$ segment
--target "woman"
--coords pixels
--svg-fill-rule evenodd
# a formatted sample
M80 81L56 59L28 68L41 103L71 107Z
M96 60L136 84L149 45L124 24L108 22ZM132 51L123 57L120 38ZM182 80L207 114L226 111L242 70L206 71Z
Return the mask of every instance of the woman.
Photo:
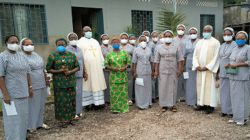
M233 116L232 120L229 120L230 123L234 123L234 122L238 125L244 125L248 120L249 113L248 112L249 103L250 83L250 72L249 74L250 68L249 70L250 62L250 49L249 45L245 44L248 38L248 34L243 31L241 31L236 34L236 43L238 46L233 49L229 59L230 59L230 64L229 64L224 67L229 68L231 68L236 69L229 75L230 83L230 91L232 108Z
M177 108L175 107L177 95L177 93L178 77L181 75L183 67L183 62L184 60L182 52L178 47L174 45L173 38L174 35L172 31L168 30L166 30L163 34L165 44L160 45L156 50L155 59L155 77L159 77L159 101L160 105L162 108L162 112L165 112L169 107L172 112L177 112Z
M228 75L225 70L225 65L230 63L230 59L229 58L232 52L232 51L237 45L233 40L234 35L234 31L232 28L228 27L224 29L224 34L223 38L225 42L221 45L219 52L220 71L219 73L220 81L220 94L221 112L221 116L223 117L228 116L232 116L232 110L230 92L230 81Z
M107 54L111 52L112 50L112 48L109 43L109 36L107 34L103 34L102 36L101 34L101 39L102 43L101 48L104 59L106 58ZM110 103L110 97L109 93L110 95L109 90L110 92L109 87L109 72L110 74L109 70L105 69L104 68L105 83L106 81L107 88L108 89L104 90L104 96L105 102L106 104ZM106 106L107 108L107 105Z
M82 51L76 44L77 44L78 38L77 34L76 34L72 32L68 34L67 38L69 42L69 44L66 48L66 50L74 54L75 54L76 57L78 61L80 69L75 75L76 75L76 111L75 120L79 120L82 115L82 99L83 81L83 77L86 81L87 79L87 73L85 72L84 65L84 61Z
M128 44L128 39L129 37L127 33L121 33L120 36L121 48L119 49L126 51L130 57L130 59L131 59L133 55L134 47L132 47L132 46ZM133 103L132 99L133 101L135 96L135 95L133 91L133 80L131 72L131 69L129 65L127 70L128 78L128 88L129 94L128 92L129 98L129 105L132 105Z
M28 38L24 38L20 43L21 49L22 50L28 64L29 64L31 71L30 75L32 80L32 85L34 94L32 98L29 99L29 114L28 129L31 133L35 133L38 127L39 128L50 129L47 125L43 123L44 114L45 102L48 94L47 91L47 86L49 86L49 81L45 81L47 80L44 70L44 63L42 57L38 55L38 54L34 52L34 46L32 41Z
M9 35L11 36L6 37L5 42L7 49L0 54L0 88L2 92L1 96L2 100L4 129L5 137L6 140L18 140L16 139L24 140L26 139L28 119L28 111L29 107L28 102L28 98L33 96L32 84L30 76L30 67L25 58L19 51L18 53L19 45L19 41L18 37L14 35ZM7 113L6 107L10 105L14 106L16 113L11 115Z
M130 57L126 52L120 49L120 43L119 39L112 39L112 43L113 51L108 54L105 59L105 66L110 72L109 82L110 86L110 95L111 111L114 113L124 113L129 111L128 100L127 102L128 96L128 80L127 73L126 71L128 66L131 62Z
M186 88L185 87L186 98L185 96L186 102L186 104L195 108L196 108L197 101L196 84L196 72L194 71L192 71L192 65L193 55L196 43L199 41L198 36L198 29L194 27L191 27L188 32L189 32L189 38L186 43L185 50L185 61L186 59L185 66L185 71L188 76L188 78L185 78L184 76Z
M135 35L134 34L130 34L129 37L129 44L133 47L135 48L137 46L136 42L137 44L137 39Z
M79 65L76 57L73 53L66 51L65 47L67 44L66 40L62 38L56 40L56 52L53 52L49 55L48 60L46 67L47 71L53 75L54 99L55 105L55 118L61 122L60 127L65 128L69 124L73 125L72 121L75 116L76 110L75 111L76 105L76 88L75 90L76 84L76 78L75 73L80 70Z
M135 84L135 96L136 104L139 108L140 109L145 109L149 108L152 104L152 84L151 80L152 76L151 77L152 72L151 65L151 58L152 54L151 49L150 47L147 47L147 40L145 35L141 35L139 38L139 44L137 48L135 50L133 54L133 56L132 63L133 63L132 67L133 71L132 69L133 76L136 80L141 79L143 80L143 85L141 85Z

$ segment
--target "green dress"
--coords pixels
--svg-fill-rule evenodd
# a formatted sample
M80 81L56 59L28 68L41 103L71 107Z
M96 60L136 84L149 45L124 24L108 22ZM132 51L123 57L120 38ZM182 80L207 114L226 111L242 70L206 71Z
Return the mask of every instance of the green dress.
M58 74L53 74L53 80L54 94L55 114L55 118L60 121L68 121L73 119L75 115L75 111L76 101L75 102L76 91L75 86L76 88L76 79L75 74L67 75L60 73ZM54 52L49 55L48 60L46 67L47 71L52 70L50 69L58 70L63 68L64 69L73 70L71 69L79 68L79 65L76 57L73 53L69 52L62 53Z
M109 79L110 91L110 95L111 111L113 112L117 112L124 113L129 111L128 98L128 82L127 71L121 72L117 72L111 71L110 74ZM131 60L127 52L123 51L117 52L111 52L106 56L105 61L105 65L106 67L117 68L123 68L130 64L131 64Z

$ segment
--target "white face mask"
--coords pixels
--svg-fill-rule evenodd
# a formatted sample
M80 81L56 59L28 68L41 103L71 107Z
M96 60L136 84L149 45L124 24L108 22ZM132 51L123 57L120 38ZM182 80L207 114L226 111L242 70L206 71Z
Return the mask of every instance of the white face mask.
M121 44L127 44L128 40L126 39L121 39Z
M185 32L182 30L177 30L177 34L180 35L184 35Z
M71 40L73 41L69 41L69 44L73 46L76 46L77 44L77 40Z
M23 50L27 52L33 52L34 50L34 46L33 45L29 45L27 46L23 46Z
M165 43L165 39L163 38L161 38L160 41L160 43Z
M138 45L145 49L147 46L147 42L143 41Z
M147 42L149 42L149 37L147 35L146 38Z
M136 45L136 40L129 40L129 43L134 45L135 43Z
M196 39L198 35L196 34L191 34L190 37L190 39Z
M17 44L7 44L7 48L12 51L18 51L19 47L19 45Z
M174 38L170 38L166 37L168 38L164 38L164 42L168 44L171 43L172 43L173 39Z
M101 42L105 45L108 45L109 44L109 40L107 39L106 39Z
M155 42L156 42L160 39L157 37L155 37L151 39Z
M224 41L231 41L233 37L231 36L223 36Z

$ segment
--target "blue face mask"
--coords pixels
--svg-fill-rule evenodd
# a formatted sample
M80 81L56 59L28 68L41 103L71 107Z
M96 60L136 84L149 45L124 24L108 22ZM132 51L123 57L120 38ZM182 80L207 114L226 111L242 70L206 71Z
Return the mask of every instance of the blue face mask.
M120 49L120 45L118 44L113 44L113 46L112 46L114 50L119 50Z
M203 32L203 38L206 39L210 39L212 35L212 33L210 32Z
M56 51L60 53L64 53L66 50L66 48L65 47L60 45L60 46L57 47Z
M89 39L92 38L92 32L85 32L85 37Z
M242 46L246 44L246 40L237 40L235 41L238 46Z

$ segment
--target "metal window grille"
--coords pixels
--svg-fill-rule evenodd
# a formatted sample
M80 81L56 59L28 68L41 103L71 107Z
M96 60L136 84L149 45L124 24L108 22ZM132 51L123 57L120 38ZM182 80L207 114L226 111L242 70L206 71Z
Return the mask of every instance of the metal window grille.
M27 37L33 40L34 43L39 44L47 44L48 42L47 23L45 9L44 5L25 4L7 3L0 3L0 36L1 34L0 40L3 44L4 38L9 35L14 34L21 38Z
M151 11L144 11L136 10L132 10L132 26L133 28L138 30L139 33L144 32L142 31L147 30L151 32L153 31L153 14L152 16L153 12Z
M200 31L202 31L204 26L209 25L213 26L214 30L215 28L215 15L200 15ZM213 34L214 36L214 31Z

